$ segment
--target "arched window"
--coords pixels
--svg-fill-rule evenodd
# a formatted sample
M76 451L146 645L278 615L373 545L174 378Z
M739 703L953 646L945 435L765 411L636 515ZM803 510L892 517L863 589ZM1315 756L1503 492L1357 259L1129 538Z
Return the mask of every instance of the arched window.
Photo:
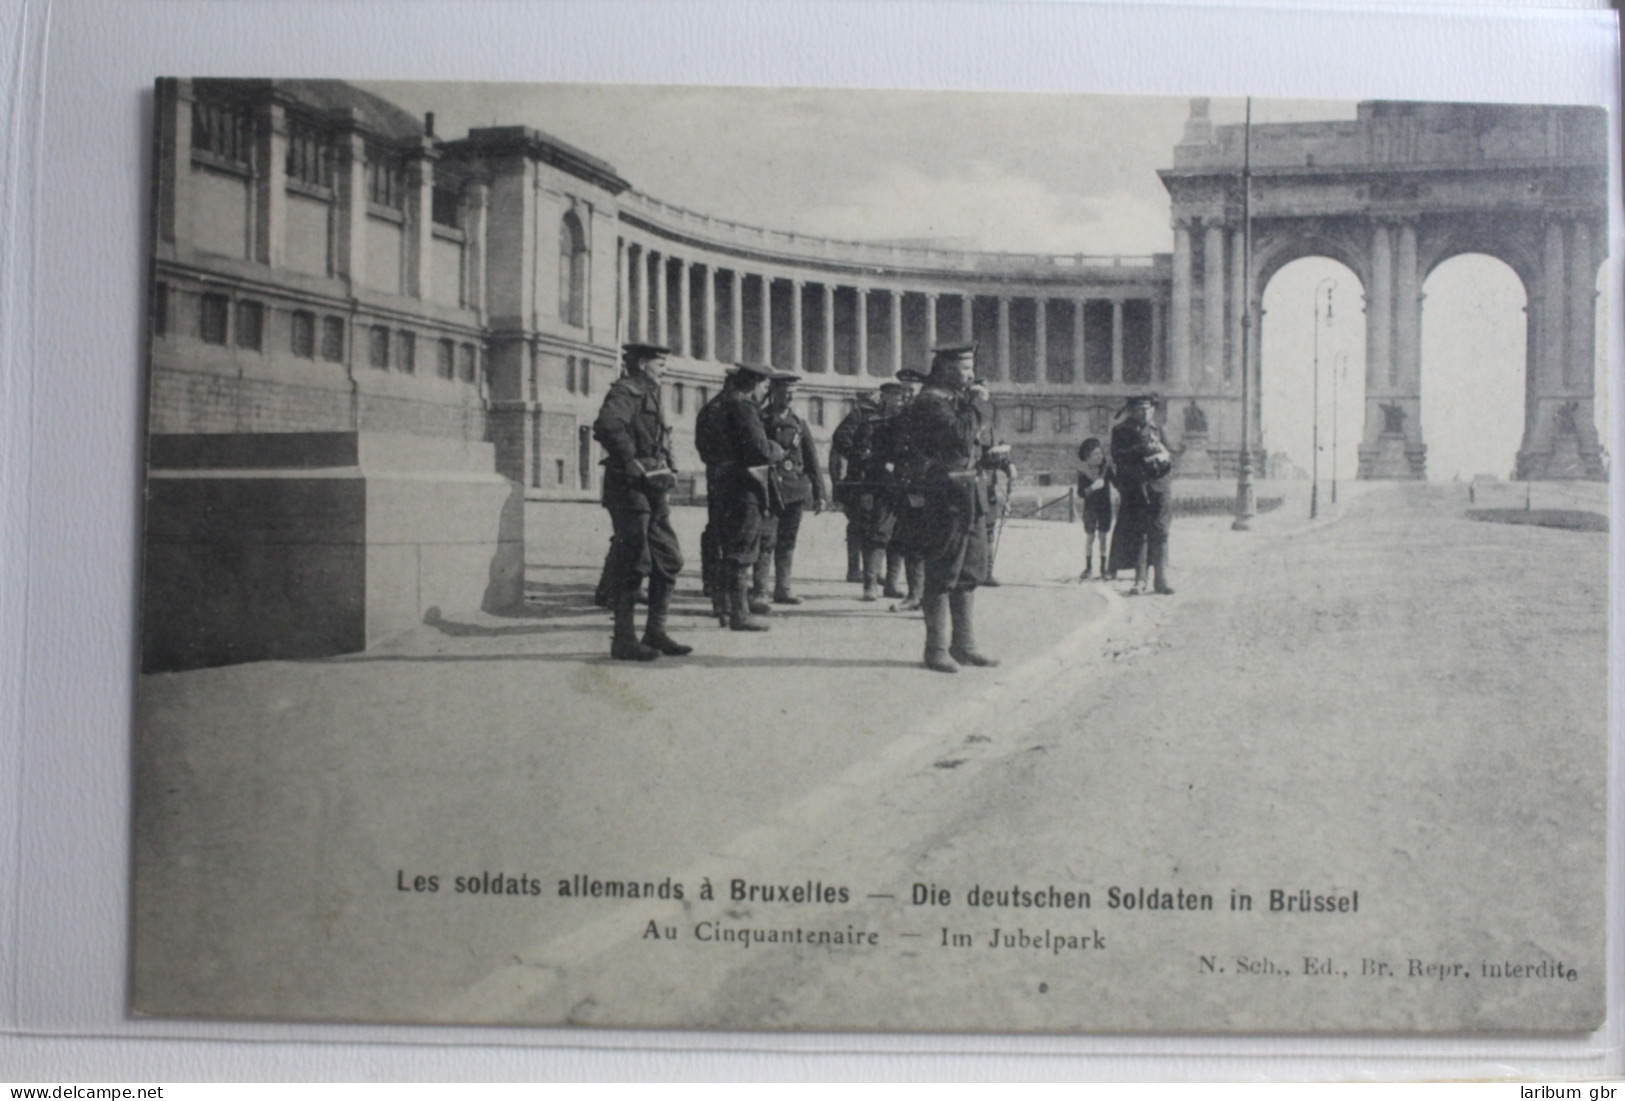
M582 327L585 323L585 311L588 259L585 235L579 217L572 211L565 214L561 222L559 236L560 245L559 274L560 318L568 324Z

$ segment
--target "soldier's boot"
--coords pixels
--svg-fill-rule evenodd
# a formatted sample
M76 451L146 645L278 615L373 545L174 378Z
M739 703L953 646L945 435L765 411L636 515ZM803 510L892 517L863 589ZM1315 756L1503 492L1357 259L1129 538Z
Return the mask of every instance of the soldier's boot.
M1166 565L1164 560L1165 552L1159 551L1152 560L1152 573L1154 580L1153 588L1157 594L1172 595L1175 590L1167 583L1166 574Z
M949 651L950 656L960 664L981 667L996 667L1000 662L979 652L976 645L974 631L974 590L956 590L947 595L952 625L952 635Z
M858 583L863 582L863 555L859 541L853 533L849 531L846 537L847 559L847 582Z
M946 673L958 673L959 667L949 653L948 642L949 598L947 593L927 594L922 599L922 607L926 628L926 638L923 664L930 670Z
M772 559L765 550L758 550L757 557L750 570L749 599L749 611L756 615L772 615L772 609L767 600L769 575L772 568Z
M752 616L749 589L751 581L750 567L730 561L724 564L731 576L730 587L730 601L728 625L731 630L764 632L770 630L770 625Z
M612 537L610 549L606 554L594 595L594 604L601 609L610 609L613 598L613 593L617 570L616 542Z
M708 527L702 530L700 541L701 561L702 595L706 597L714 597L718 590L715 579L714 557L711 545L711 531Z
M693 647L676 642L668 636L666 629L671 586L657 578L652 578L649 587L650 602L642 641L643 645L668 656L685 656L692 652Z
M863 589L861 600L865 602L873 602L879 600L879 577L884 569L885 549L882 547L868 548L863 557Z
M638 640L635 627L634 591L621 591L616 593L613 604L614 628L611 651L612 659L649 662L661 656L658 650Z
M1147 560L1147 549L1143 541L1137 554L1135 573L1133 584L1127 595L1143 595L1146 591L1146 586L1148 569Z
M1085 568L1079 575L1079 580L1087 580L1093 575L1093 556L1090 554L1086 556L1086 563Z
M898 606L898 611L918 611L922 604L920 598L923 587L924 560L911 556L905 559L905 571L907 582L907 594Z
M886 553L886 563L883 595L888 598L895 599L905 596L905 592L899 587L904 565L904 557L900 550L895 550L888 546Z
M789 605L799 605L804 601L793 593L792 584L794 553L793 549L781 546L775 549L775 570L776 580L773 599L774 603Z

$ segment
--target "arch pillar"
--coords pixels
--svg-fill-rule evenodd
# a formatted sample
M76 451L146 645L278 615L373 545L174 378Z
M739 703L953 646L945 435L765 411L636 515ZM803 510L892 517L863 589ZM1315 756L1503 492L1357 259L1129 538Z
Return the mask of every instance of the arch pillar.
M1544 227L1541 271L1536 292L1529 295L1529 336L1527 362L1525 433L1517 458L1517 479L1603 479L1601 449L1595 426L1595 285L1597 260L1593 226L1585 219L1568 222L1554 216Z
M1371 275L1367 303L1367 380L1365 422L1359 449L1359 477L1363 479L1425 479L1426 448L1421 435L1420 394L1421 302L1416 223L1412 221L1378 222L1372 228L1370 260Z
M1169 381L1178 384L1184 383L1189 377L1191 334L1192 255L1189 222L1184 219L1176 219L1174 227L1175 238L1169 318L1168 347ZM1078 378L1083 378L1082 357L1080 353L1079 357Z

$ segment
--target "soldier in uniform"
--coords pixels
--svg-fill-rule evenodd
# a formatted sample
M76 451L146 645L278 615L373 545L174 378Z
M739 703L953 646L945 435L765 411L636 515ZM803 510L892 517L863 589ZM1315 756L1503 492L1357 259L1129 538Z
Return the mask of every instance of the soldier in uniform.
M887 548L887 565L885 593L888 597L903 596L899 604L893 606L892 611L915 611L920 609L923 583L924 559L915 547L913 534L919 526L923 497L899 485L894 501L895 519L892 539ZM897 380L905 386L902 401L903 409L919 394L927 380L925 373L905 367L897 373ZM897 469L906 464L905 445L900 432L892 432L891 437L891 460ZM900 574L906 578L906 593L897 588Z
M1112 468L1120 497L1116 528L1112 541L1110 565L1111 572L1133 567L1136 576L1130 595L1145 593L1148 567L1153 572L1155 593L1172 594L1166 575L1166 556L1172 516L1171 487L1172 456L1160 429L1151 419L1160 398L1154 394L1142 394L1129 399L1124 418L1112 428L1110 448Z
M977 650L974 631L974 593L987 568L986 480L998 457L988 455L980 441L983 413L971 391L974 384L974 344L936 348L927 385L904 412L900 424L908 455L901 480L924 501L916 538L925 558L922 606L926 628L924 664L934 671L954 673L963 665L990 667L998 663Z
M723 390L706 402L696 411L695 430L695 446L701 460L705 465L707 482L707 524L701 535L702 594L711 599L713 611L722 627L728 626L728 601L724 590L718 537L722 527L721 514L722 498L715 490L718 478L715 467L726 457L726 442L721 439L718 429L718 419L724 394L735 373L735 368L730 367L724 375Z
M739 631L767 631L769 625L754 617L750 593L753 569L760 553L763 520L774 508L768 470L783 458L783 449L766 435L759 401L771 370L742 364L735 368L716 404L714 421L708 425L708 434L715 434L706 451L717 456L709 492L716 502L713 513L714 533L719 555L719 578L730 628Z
M681 656L690 653L692 648L672 640L665 631L671 591L683 563L678 541L671 525L667 494L676 483L668 429L661 406L660 383L669 349L655 345L630 343L623 348L624 375L610 386L594 425L594 436L607 452L601 499L611 518L617 546L612 602L614 628L611 655L620 660L651 661L663 654ZM644 577L649 577L649 604L645 629L641 642L635 631L635 598Z
M862 477L856 465L844 452L837 439L832 439L829 462L833 502L841 507L846 517L845 540L847 555L847 582L862 583L864 555L859 499L864 490ZM842 421L836 432L850 422L857 424L862 418L855 420L860 412L872 417L875 410L875 396L859 392L853 396L854 408Z
M871 602L880 598L879 580L885 568L886 549L891 540L895 522L894 490L889 467L891 423L902 406L903 384L889 381L880 387L878 403L860 402L837 428L832 441L832 454L838 454L844 463L843 505L860 543L863 586L862 600Z
M791 408L799 376L781 371L771 377L768 400L763 416L766 433L785 453L773 467L772 476L779 501L779 513L764 518L762 552L756 563L752 592L755 597L766 596L770 568L773 575L772 602L794 606L803 602L792 589L794 552L805 507L810 500L814 514L821 513L826 502L822 471L809 425Z

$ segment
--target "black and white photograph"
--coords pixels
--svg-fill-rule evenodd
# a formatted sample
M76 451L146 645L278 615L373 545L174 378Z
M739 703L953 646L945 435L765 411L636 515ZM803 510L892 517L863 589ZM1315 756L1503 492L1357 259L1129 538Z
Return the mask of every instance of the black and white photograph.
M1604 1021L1608 668L1610 115L1602 105L612 85L174 77L154 89L144 516L134 717L130 1011L142 1017L324 1022L987 1033L1589 1033Z

